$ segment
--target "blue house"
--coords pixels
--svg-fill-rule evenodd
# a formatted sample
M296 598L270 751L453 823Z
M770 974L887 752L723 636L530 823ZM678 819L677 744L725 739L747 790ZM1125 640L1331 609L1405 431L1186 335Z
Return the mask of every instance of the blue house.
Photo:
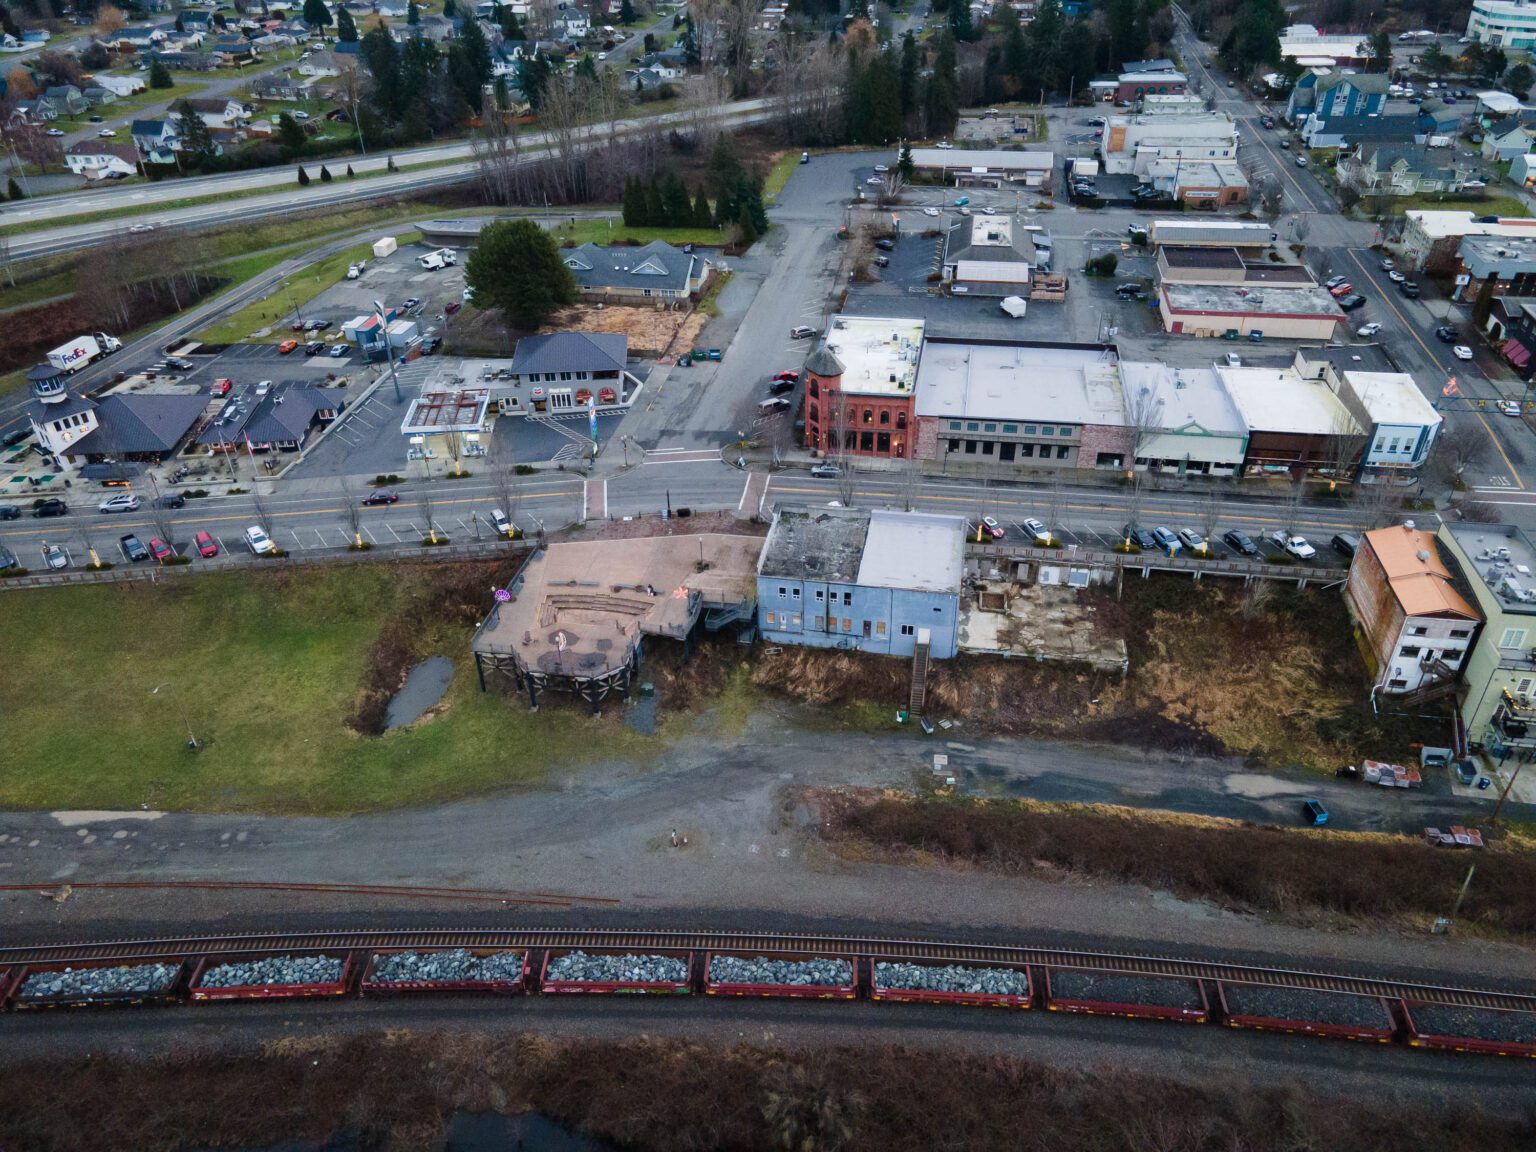
M757 578L757 623L765 642L845 649L895 656L912 656L921 635L927 637L932 659L951 658L956 654L966 521L959 517L913 512L779 505L760 559Z
M1354 117L1379 115L1385 106L1390 79L1384 73L1347 73L1333 68L1323 72L1309 71L1298 79L1288 99L1286 117L1293 122L1310 113L1325 121L1338 116Z

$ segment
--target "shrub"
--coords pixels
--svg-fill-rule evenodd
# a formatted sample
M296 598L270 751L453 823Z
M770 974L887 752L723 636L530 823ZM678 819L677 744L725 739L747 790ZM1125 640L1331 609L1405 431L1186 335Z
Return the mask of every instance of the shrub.
M83 566L87 571L104 571L111 570L114 566L112 562L106 561L100 561L94 564L87 564Z
M0 569L0 578L14 578L28 575L28 569L18 565L16 566Z
M1131 542L1121 541L1112 546L1112 551L1123 554L1130 555L1140 554L1141 550L1140 547Z
M534 466L526 464L517 464L514 469L515 475L530 475L536 473L537 469Z
M236 495L247 494L248 490L238 486L236 487L232 487L226 491L226 495Z
M421 546L426 547L438 547L447 545L450 542L448 536L440 535L435 538L429 537L421 539Z
M1102 254L1088 261L1085 267L1085 273L1089 276L1110 278L1114 277L1118 264L1118 255L1112 252Z
M395 474L379 474L369 483L374 487L398 484L403 483L402 478Z
M373 544L365 541L361 542L355 541L347 546L347 550L351 552L365 552L373 549Z
M183 491L183 496L188 499L194 499L205 498L209 496L209 491L206 489L199 488Z
M178 554L170 557L161 562L163 566L182 566L191 564L191 557Z
M456 471L450 471L445 474L445 478L452 480L468 478L473 474L467 469L463 469Z
M1284 552L1272 554L1265 556L1265 563L1281 565L1290 565L1296 562L1295 558L1288 553Z

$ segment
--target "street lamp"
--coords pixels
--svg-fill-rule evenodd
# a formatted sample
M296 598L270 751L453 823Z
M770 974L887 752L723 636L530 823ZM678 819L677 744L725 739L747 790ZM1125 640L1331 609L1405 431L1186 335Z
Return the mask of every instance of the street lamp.
M393 353L389 343L387 325L382 304L375 299L374 305L381 329L386 357L394 390L395 402L399 404L402 398L395 367Z
M180 696L176 691L172 682L165 682L153 688L150 694L158 695L162 688L169 689L168 693L177 707L187 732L187 747L192 750L197 750L201 747L193 732L185 706Z
M301 326L305 323L299 306L296 302L291 290L291 282L285 278L282 283L290 305L294 311L295 319Z

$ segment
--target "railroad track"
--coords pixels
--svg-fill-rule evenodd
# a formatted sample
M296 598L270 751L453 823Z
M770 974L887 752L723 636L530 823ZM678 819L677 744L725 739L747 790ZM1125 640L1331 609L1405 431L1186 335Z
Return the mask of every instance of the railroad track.
M0 947L0 966L98 961L131 962L250 953L302 953L431 948L609 949L644 951L751 952L765 955L813 952L820 955L889 956L944 962L1022 964L1263 985L1404 999L1447 1006L1536 1012L1536 994L1362 977L1312 970L1247 965L1150 955L870 936L759 932L601 929L510 929L352 930L326 932L279 932L112 940L51 945Z

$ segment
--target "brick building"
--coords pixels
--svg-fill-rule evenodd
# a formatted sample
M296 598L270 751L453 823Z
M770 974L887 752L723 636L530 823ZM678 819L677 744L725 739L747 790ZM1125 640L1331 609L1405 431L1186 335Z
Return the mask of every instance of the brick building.
M914 420L914 385L924 329L924 321L836 315L831 321L823 343L806 362L805 446L829 454L901 459L909 457Z

